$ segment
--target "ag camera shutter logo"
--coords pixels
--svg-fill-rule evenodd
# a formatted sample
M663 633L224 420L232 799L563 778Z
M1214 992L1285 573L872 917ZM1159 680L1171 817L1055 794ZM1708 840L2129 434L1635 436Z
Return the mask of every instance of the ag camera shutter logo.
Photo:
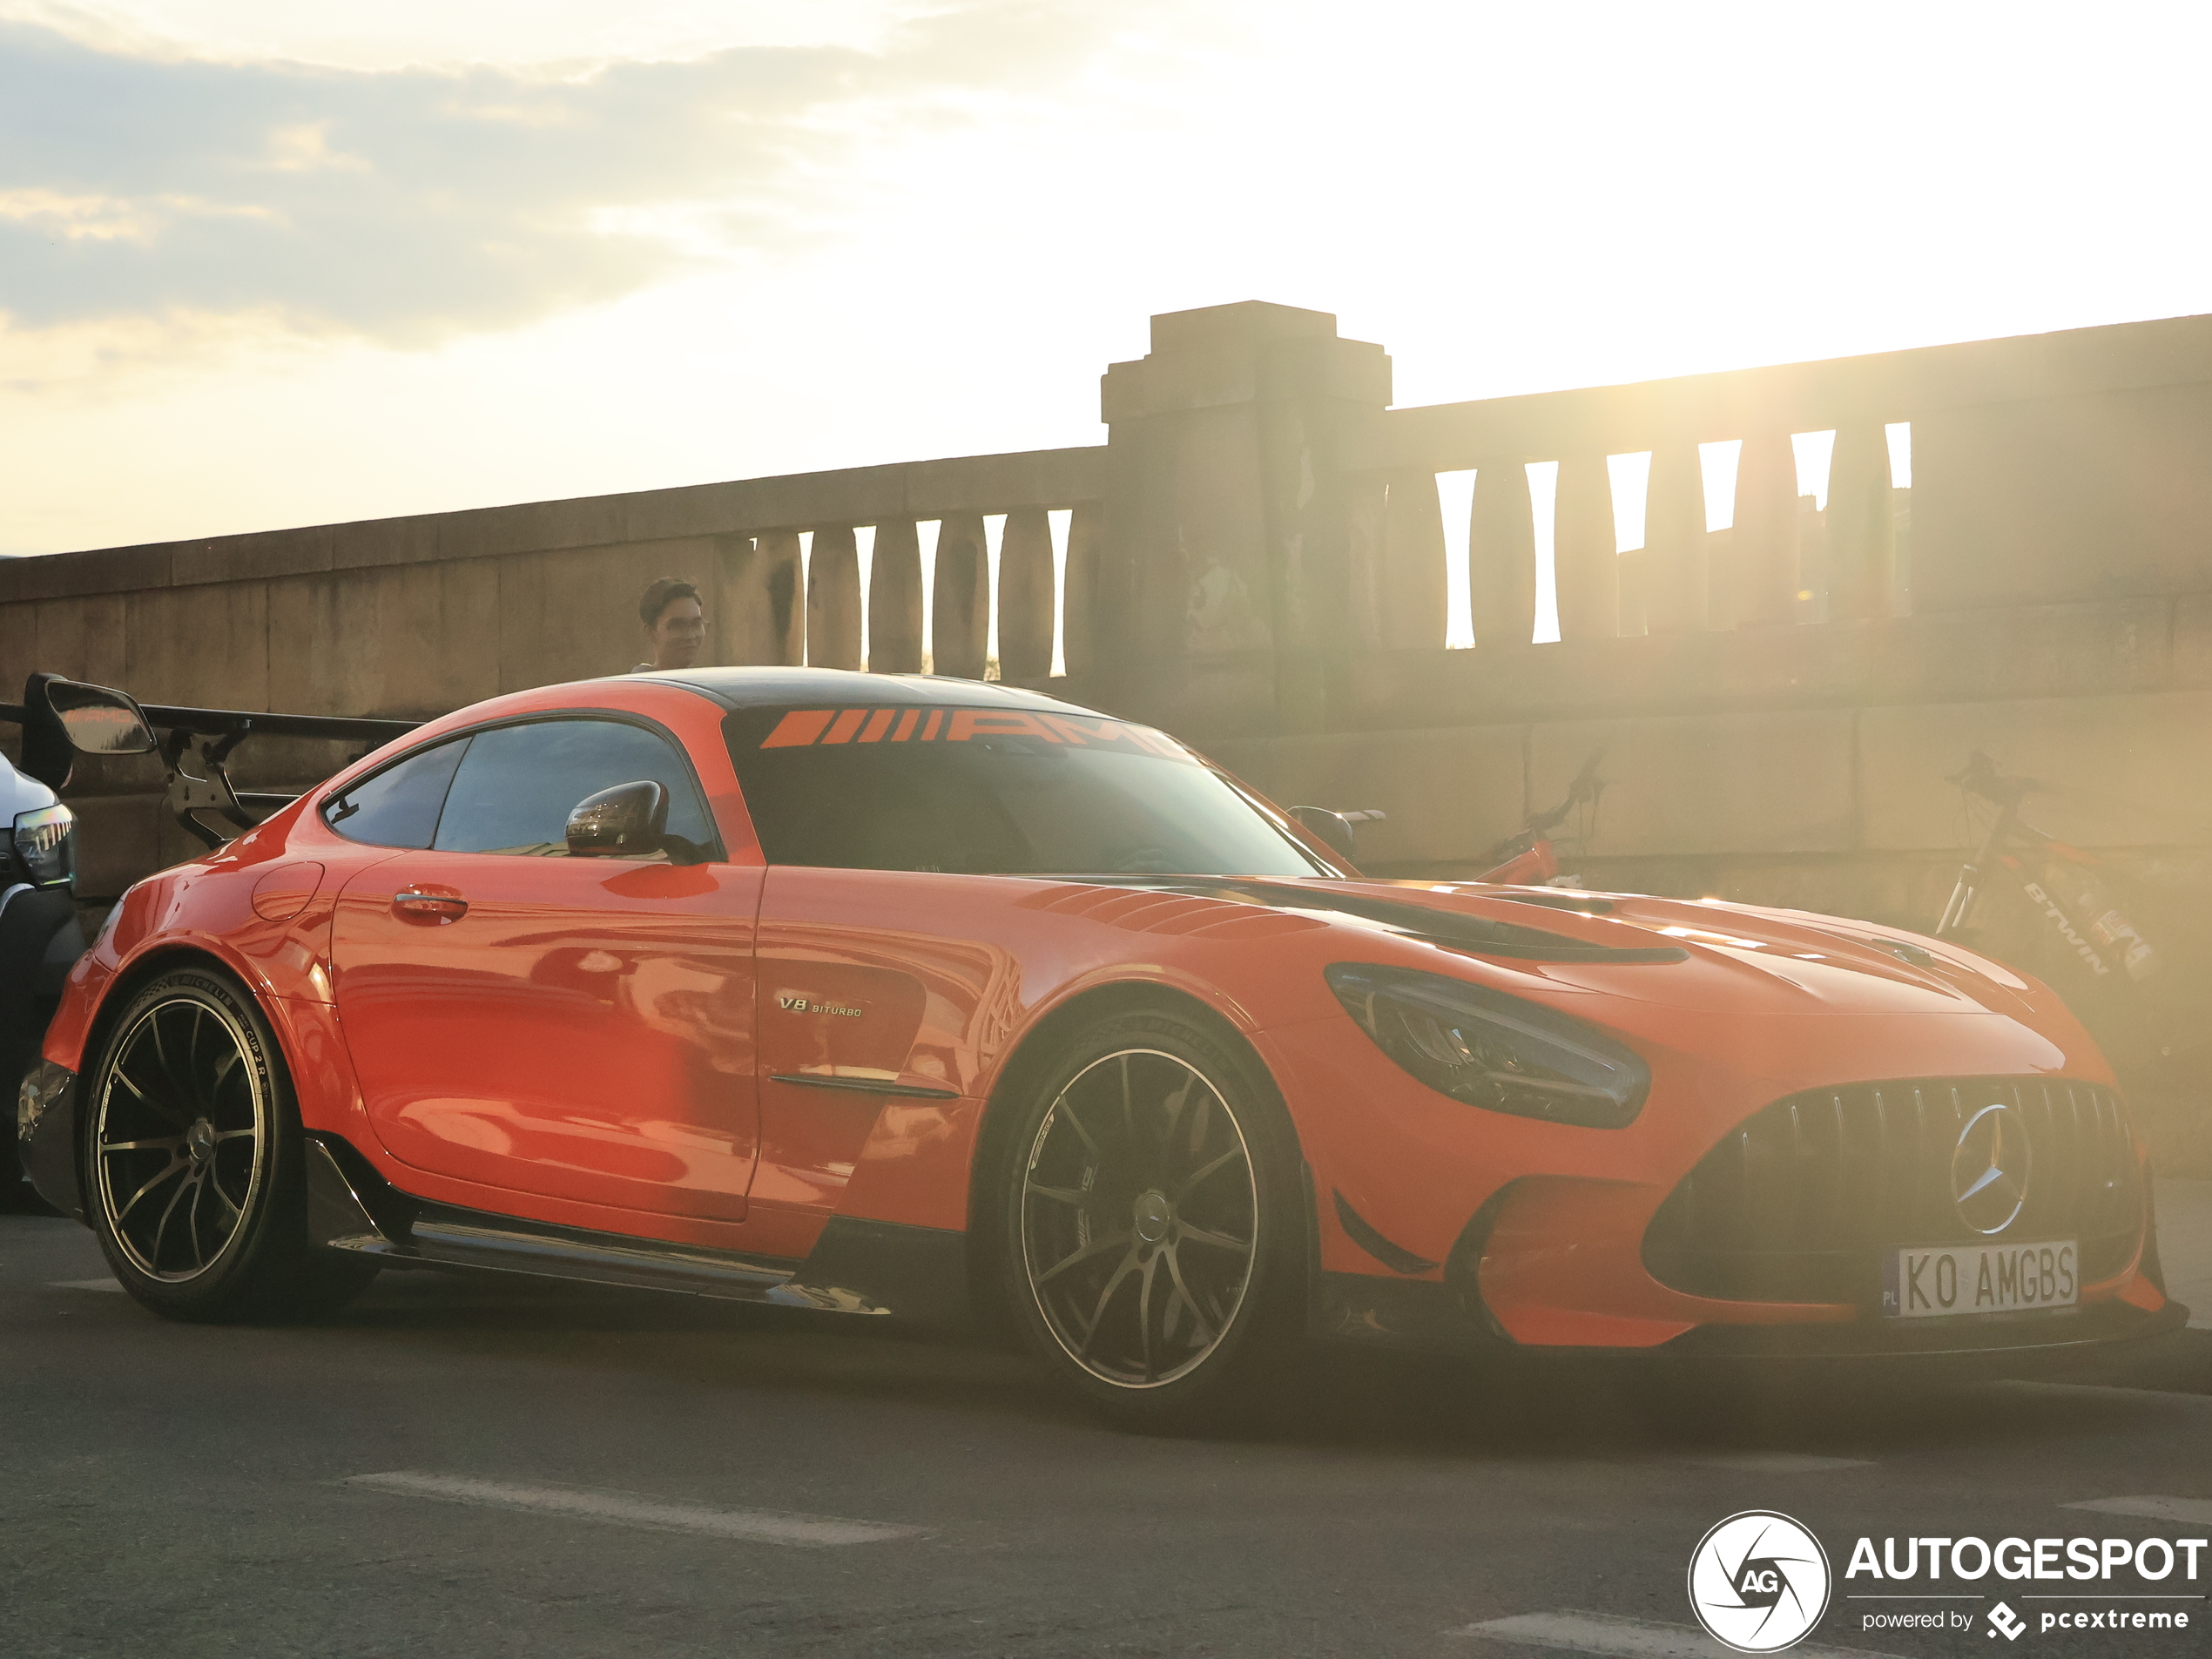
M1694 1551L1688 1575L1689 1600L1698 1622L1712 1637L1736 1651L1757 1654L1778 1652L1797 1644L1815 1628L1831 1600L1831 1572L1824 1550L1809 1528L1779 1513L1754 1510L1733 1514L1710 1529Z

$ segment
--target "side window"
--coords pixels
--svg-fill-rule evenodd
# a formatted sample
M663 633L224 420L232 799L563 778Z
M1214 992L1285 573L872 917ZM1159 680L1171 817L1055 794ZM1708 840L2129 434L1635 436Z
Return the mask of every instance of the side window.
M607 720L556 719L491 729L475 733L451 785L433 844L439 850L543 856L566 856L565 826L570 812L584 798L616 785L643 779L657 779L669 791L668 834L704 850L717 845L714 833L685 761L664 738L638 726Z
M325 822L340 835L366 844L408 848L428 848L450 785L470 738L463 738L433 747L375 773L326 802L322 809Z

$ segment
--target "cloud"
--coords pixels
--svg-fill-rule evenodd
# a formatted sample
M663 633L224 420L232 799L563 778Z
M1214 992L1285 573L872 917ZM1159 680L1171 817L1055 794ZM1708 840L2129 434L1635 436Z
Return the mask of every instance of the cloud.
M301 333L342 331L402 344L523 322L561 308L613 298L720 254L799 248L815 237L841 161L857 146L909 126L968 119L981 103L1040 95L1107 42L1112 15L1101 7L1012 0L952 10L902 28L877 52L841 45L738 47L679 62L614 62L564 78L494 66L361 71L280 62L219 63L91 43L34 24L0 22L0 313L17 331L170 315L261 314Z

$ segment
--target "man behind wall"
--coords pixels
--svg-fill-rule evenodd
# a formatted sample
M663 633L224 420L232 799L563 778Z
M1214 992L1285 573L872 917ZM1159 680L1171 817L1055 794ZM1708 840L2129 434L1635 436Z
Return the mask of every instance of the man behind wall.
M693 583L671 577L664 577L652 583L645 590L637 607L647 637L648 659L635 665L631 672L696 667L705 644L705 624L702 602Z

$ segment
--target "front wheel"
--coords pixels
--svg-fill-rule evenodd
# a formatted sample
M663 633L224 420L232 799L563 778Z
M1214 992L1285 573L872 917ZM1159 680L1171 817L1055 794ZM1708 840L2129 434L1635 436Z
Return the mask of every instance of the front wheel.
M1019 1316L1047 1364L1096 1406L1127 1426L1158 1431L1206 1426L1276 1403L1300 1335L1305 1240L1295 1136L1258 1062L1207 1029L1165 1010L1113 1015L1073 1042L1015 1125L1002 1192L1012 1291Z
M168 972L142 988L111 1025L85 1093L84 1163L89 1214L112 1271L137 1301L167 1318L199 1321L300 1319L332 1310L350 1299L374 1278L377 1264L314 1249L306 1231L305 1141L285 1063L266 1019L241 986L210 968L192 968Z

